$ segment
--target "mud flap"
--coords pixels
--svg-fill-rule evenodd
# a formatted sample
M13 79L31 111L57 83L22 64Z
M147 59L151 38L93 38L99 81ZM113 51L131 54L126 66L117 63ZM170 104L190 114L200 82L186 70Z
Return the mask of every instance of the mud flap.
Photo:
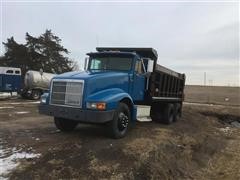
M132 112L133 111L131 114L132 116L131 119L132 117L132 121L134 124L137 120L137 106L134 105L133 108Z

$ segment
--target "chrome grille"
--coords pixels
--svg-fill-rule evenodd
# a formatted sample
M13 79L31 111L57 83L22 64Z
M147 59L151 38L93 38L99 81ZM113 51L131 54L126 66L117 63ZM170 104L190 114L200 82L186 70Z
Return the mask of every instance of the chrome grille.
M52 84L51 97L51 104L58 105L72 106L76 106L81 107L82 105L83 84L83 81L81 80L53 80Z

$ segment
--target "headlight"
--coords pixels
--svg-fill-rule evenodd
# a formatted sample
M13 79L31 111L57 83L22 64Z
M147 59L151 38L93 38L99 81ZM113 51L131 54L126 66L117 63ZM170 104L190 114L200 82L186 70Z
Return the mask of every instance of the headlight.
M49 94L45 93L41 96L40 103L42 104L46 104L47 100L47 95Z
M42 104L46 104L46 97L41 97L40 103Z
M106 103L102 102L88 102L87 105L88 110L89 109L104 110L106 109Z

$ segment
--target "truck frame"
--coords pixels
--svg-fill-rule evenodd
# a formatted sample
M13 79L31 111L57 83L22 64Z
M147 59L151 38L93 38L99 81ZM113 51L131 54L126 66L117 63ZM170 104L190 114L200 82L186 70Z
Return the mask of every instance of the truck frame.
M137 105L146 105L151 106L150 114L152 121L161 123L170 124L180 119L182 112L182 104L184 97L185 75L174 71L157 64L158 55L156 50L152 48L131 48L109 47L96 47L97 52L88 53L89 58L85 60L85 71L81 72L71 72L56 76L52 79L50 91L41 97L41 102L39 106L39 112L42 114L53 116L56 127L62 131L71 131L76 127L78 123L89 123L106 124L112 137L115 138L121 138L125 136L130 127L136 120Z

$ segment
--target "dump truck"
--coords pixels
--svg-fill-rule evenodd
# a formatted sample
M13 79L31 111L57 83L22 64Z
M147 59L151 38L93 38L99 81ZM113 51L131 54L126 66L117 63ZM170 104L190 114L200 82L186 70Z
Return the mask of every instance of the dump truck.
M180 119L182 112L182 105L184 98L185 75L174 71L157 64L158 55L156 50L152 48L139 48L97 47L95 52L86 53L89 57L85 59L85 70L80 72L70 72L55 76L52 80L49 92L42 94L41 101L39 107L39 112L46 115L53 116L56 127L62 131L70 131L74 130L78 123L84 123L105 124L112 138L120 138L124 137L132 126L136 123L137 105L144 105L151 106L150 115L153 122L170 124Z

